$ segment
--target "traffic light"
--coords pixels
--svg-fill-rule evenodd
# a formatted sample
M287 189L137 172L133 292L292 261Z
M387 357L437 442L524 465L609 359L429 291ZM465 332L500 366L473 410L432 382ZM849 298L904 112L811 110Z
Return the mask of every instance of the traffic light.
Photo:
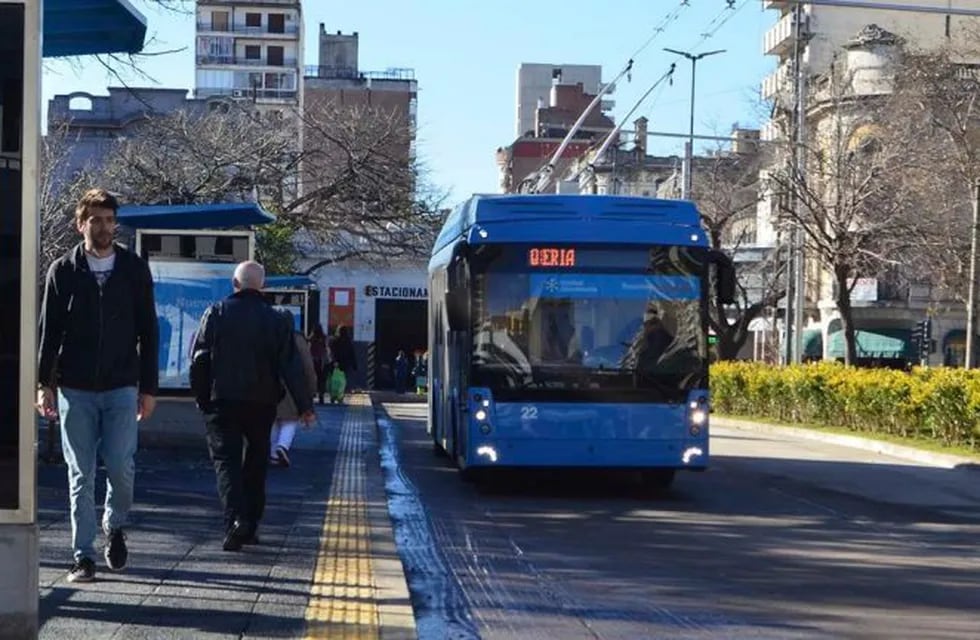
M917 322L911 331L911 342L916 356L919 362L926 362L930 353L932 352L932 331L931 318L927 318L921 321Z

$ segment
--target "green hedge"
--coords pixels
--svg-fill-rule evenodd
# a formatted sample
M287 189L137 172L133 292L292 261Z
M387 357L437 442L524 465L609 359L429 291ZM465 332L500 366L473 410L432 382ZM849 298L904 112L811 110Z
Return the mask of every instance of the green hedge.
M955 445L980 450L980 371L942 368L919 368L910 373L883 369L859 369L829 362L782 367L750 362L721 362L712 365L710 382L713 408L719 413L768 419L786 423L822 424L847 428L855 431L934 440L945 445Z

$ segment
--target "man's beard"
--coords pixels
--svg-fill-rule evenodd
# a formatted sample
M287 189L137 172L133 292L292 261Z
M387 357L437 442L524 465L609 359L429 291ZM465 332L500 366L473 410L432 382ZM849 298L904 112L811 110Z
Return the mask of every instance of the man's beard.
M92 235L92 244L94 250L103 251L110 249L113 244L113 233L100 233Z

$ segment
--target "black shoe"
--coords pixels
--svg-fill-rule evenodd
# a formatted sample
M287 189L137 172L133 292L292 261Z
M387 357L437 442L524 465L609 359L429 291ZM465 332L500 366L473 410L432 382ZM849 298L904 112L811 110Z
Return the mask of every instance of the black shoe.
M67 577L67 581L71 583L82 582L93 582L95 578L95 563L87 557L83 557L72 565Z
M249 531L249 527L240 521L236 520L227 532L223 542L223 549L226 551L238 551L255 534Z
M254 531L242 540L243 545L257 545L261 544L259 538Z
M117 528L115 529L110 529L106 531L106 542L104 551L104 555L108 568L112 571L121 571L125 569L128 557L128 552L125 540L125 535L122 529Z

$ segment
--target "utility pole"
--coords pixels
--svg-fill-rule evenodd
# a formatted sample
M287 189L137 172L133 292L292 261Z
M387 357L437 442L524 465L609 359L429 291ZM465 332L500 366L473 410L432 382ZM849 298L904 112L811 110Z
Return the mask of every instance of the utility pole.
M980 180L976 180L973 186L972 201L972 214L971 243L968 298L967 312L965 368L970 369L975 367L976 331L977 300L978 243L980 243Z
M694 127L695 111L696 65L698 60L713 55L723 53L727 50L715 50L696 54L664 47L664 51L682 56L691 61L691 96L688 143L685 147L685 154L683 170L683 182L682 199L690 199L692 190Z
M800 181L806 179L804 144L805 140L806 108L806 72L803 61L804 46L803 39L806 35L803 28L805 13L803 4L797 4L794 8L794 101L794 144L792 149L794 169ZM791 265L794 281L793 292L795 296L792 319L793 325L793 341L787 343L787 351L792 346L792 363L802 363L803 342L802 338L805 310L805 233L800 224L796 224L792 232L791 239L794 261ZM801 219L802 200L795 194L793 205L797 222ZM787 315L787 323L791 319Z

